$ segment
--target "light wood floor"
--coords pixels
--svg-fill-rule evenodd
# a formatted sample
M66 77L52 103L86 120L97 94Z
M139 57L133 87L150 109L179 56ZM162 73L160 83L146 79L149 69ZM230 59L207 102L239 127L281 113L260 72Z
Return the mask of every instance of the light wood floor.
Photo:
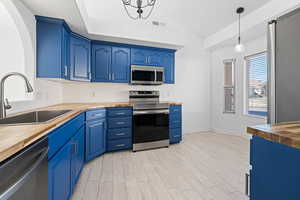
M247 199L244 193L245 182L244 175L248 168L249 140L240 137L209 133L187 134L183 142L177 145L173 145L168 148L159 149L134 153L127 151L123 152L109 153L92 161L85 166L72 199L73 200L181 200L242 200Z

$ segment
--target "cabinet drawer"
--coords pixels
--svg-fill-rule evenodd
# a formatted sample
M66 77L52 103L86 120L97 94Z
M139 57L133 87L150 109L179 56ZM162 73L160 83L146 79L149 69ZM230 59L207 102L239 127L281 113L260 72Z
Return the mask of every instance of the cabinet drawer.
M178 128L174 129L170 129L170 143L177 143L181 141L182 139L182 130L181 128Z
M95 110L91 110L86 112L86 121L97 119L104 118L106 117L106 113L105 109L97 109Z
M132 146L132 140L131 138L129 139L124 139L116 140L112 140L107 142L107 151L112 151L119 150L130 149Z
M49 159L60 149L64 146L77 131L78 130L84 125L84 113L81 114L65 124L60 127L49 134L48 138L49 144L49 150L48 157Z
M182 127L182 120L180 119L171 119L170 122L170 128L178 128Z
M131 127L132 125L132 117L128 117L124 118L109 118L108 121L108 128L122 128Z
M123 128L119 129L109 129L107 135L109 140L115 139L126 138L131 138L132 136L132 129L130 128Z
M180 105L171 105L170 108L170 114L173 115L180 114L181 116L182 110L182 106Z
M117 117L132 116L132 108L108 108L107 113L108 117Z

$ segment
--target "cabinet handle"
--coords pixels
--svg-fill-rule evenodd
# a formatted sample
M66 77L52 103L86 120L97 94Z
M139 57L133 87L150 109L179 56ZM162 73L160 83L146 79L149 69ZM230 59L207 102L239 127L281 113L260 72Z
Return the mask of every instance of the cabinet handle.
M64 67L64 73L65 77L67 77L68 71L68 69L66 65Z
M125 124L125 122L117 122L117 125L121 125Z
M122 136L126 134L124 133L120 133L116 134L118 136Z
M102 112L101 114L94 114L93 117L102 117L103 116Z
M120 112L115 114L119 115L124 115L126 113L122 112Z
M249 190L250 186L249 182L250 176L247 172L245 175L245 195L249 197L250 197L250 193L249 195L250 188Z
M112 80L111 76L112 78L112 74L110 73L109 73L109 80Z
M120 144L116 145L116 147L124 147L126 145L124 144Z
M116 79L115 78L115 74L113 72L112 74L112 80Z
M181 136L180 135L175 135L172 137L176 138Z
M73 142L71 143L72 147L72 152L73 156L77 155L78 152L77 147L78 142Z

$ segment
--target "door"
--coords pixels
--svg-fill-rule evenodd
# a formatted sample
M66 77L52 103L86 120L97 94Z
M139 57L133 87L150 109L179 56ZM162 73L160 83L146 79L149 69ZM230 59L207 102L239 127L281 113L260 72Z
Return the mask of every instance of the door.
M79 177L79 176L84 164L84 151L85 153L84 145L85 147L84 140L84 131L85 131L84 127L82 127L73 138L71 142L72 148L73 149L72 152L73 156L72 157L72 188L74 187Z
M156 110L152 111L148 110L149 111L134 111L133 118L133 143L135 144L149 142L153 142L161 140L168 140L169 138L169 115L168 110Z
M133 49L135 48L131 49L131 65L147 65L148 57L147 51L142 49Z
M104 119L100 119L102 120L97 120L92 122L88 122L86 126L86 161L92 160L95 157L104 153L106 148L106 120Z
M124 83L128 83L129 81L129 77L130 59L130 49L126 48L114 47L112 47L112 63L111 68L112 78L112 82Z
M90 50L91 46L90 45L90 41L87 39L79 37L75 35L72 35L70 43L70 60L70 78L71 80L82 81L90 81L91 77L90 76Z
M49 162L49 170L48 174L49 182L48 187L49 191L49 200L68 200L71 195L71 161L72 157L71 146L70 144L66 144Z
M282 17L277 20L276 31L276 48L275 59L276 59L275 72L275 122L279 122L296 121L300 120L300 96L299 92L300 78L299 80L300 68L299 66L300 60L299 54L300 50L300 14L299 10L297 10Z
M100 45L93 45L92 54L92 67L93 81L96 82L107 82L111 81L111 54L112 56L111 50L112 50L110 46Z
M147 65L156 66L161 66L162 64L162 58L161 56L162 52L160 51L149 50L151 51L147 51Z
M174 68L174 53L163 53L162 56L162 67L164 67L164 73L165 77L164 82L170 84L174 84L174 79L175 81L174 75L175 77Z

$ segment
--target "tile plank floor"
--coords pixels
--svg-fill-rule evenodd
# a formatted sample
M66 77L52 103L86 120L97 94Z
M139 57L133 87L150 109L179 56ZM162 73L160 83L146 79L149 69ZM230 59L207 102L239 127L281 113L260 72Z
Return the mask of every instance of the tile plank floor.
M249 158L249 140L241 137L210 133L186 134L182 143L165 148L134 153L128 151L112 153L108 153L88 163L84 168L73 195L72 200L244 200L248 199L244 194L245 183L244 179L244 175L248 168Z

